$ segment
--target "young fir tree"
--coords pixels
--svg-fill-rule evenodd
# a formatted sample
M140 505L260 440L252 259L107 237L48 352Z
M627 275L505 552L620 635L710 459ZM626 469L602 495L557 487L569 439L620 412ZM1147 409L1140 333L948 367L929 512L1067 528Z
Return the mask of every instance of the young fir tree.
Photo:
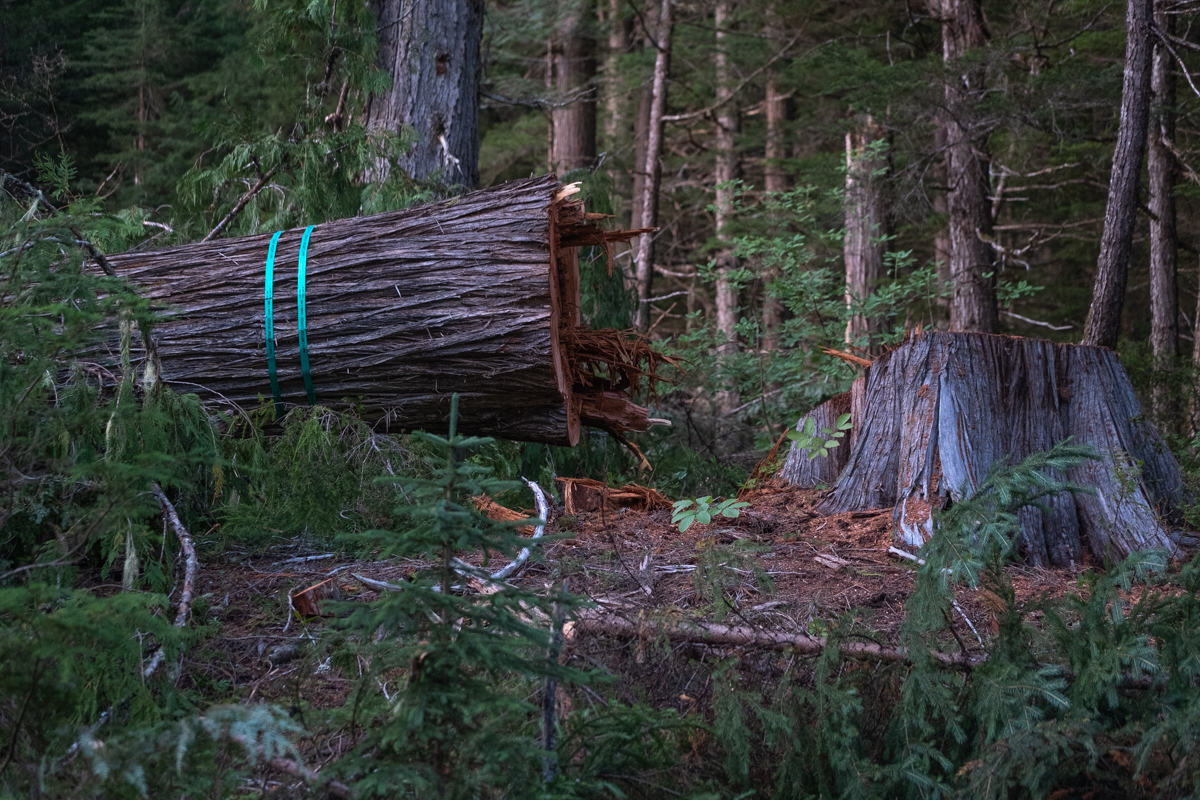
M581 601L561 591L535 592L490 576L488 566L496 556L512 558L529 543L516 532L516 524L490 520L470 504L471 496L492 495L514 488L512 483L492 478L489 469L460 459L459 453L489 443L488 439L457 434L458 395L451 402L449 436L443 437L420 433L413 435L435 451L428 461L432 477L394 480L403 489L396 530L366 534L381 546L381 557L404 556L434 564L383 594L367 608L355 607L343 626L362 640L347 650L347 666L358 664L355 655L367 655L372 665L359 689L359 705L366 705L365 692L387 705L354 752L339 763L339 769L354 780L359 796L474 798L487 789L525 797L542 784L545 753L539 748L530 697L536 692L532 685L549 677L579 680L585 675L559 666L557 658L549 655L554 621ZM485 566L473 567L458 559L455 553L479 553ZM384 687L384 697L372 693L376 685ZM389 697L386 685L397 682Z

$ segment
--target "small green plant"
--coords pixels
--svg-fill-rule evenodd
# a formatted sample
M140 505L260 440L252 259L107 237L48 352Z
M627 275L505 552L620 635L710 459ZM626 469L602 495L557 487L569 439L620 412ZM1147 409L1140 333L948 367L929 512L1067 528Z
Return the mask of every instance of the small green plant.
M673 504L672 524L677 524L680 532L685 532L696 522L708 525L716 515L727 518L735 518L739 516L740 509L750 504L745 502L737 502L735 498L726 499L716 503L711 495L693 499L684 499Z
M787 436L807 452L807 456L810 460L819 456L824 457L829 455L829 450L840 446L839 439L843 438L852 426L850 419L851 415L847 413L838 417L833 428L826 427L818 431L814 420L810 416L799 429L788 432Z

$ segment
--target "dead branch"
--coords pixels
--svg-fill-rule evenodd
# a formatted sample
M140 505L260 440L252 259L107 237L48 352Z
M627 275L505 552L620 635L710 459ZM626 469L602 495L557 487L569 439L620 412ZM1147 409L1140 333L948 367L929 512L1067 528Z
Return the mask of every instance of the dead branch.
M755 647L774 650L792 650L804 655L819 655L827 648L827 639L804 634L684 621L665 621L629 620L601 610L584 610L564 626L564 639L568 644L582 634L605 635L623 638L664 635L673 641L701 644ZM838 646L841 657L858 660L913 663L908 648L860 642L841 642ZM945 666L956 669L968 669L980 665L985 659L973 659L963 653L953 654L930 650L929 657Z
M240 198L234 206L220 222L200 242L208 242L223 232L228 225L245 207L269 182L278 169L278 165L272 167L260 177L259 181Z
M163 515L179 540L185 556L185 574L174 626L180 628L185 627L194 593L196 574L198 570L198 561L193 541L190 535L179 519L176 510L157 483L152 483L152 491L159 505ZM148 677L154 673L164 658L164 650L160 644L143 671L143 677Z

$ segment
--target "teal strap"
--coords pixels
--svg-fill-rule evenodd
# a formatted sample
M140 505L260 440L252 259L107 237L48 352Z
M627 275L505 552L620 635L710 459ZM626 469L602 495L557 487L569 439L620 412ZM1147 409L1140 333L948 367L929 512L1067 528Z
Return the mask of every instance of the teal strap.
M284 408L281 397L279 386L276 363L273 317L273 288L274 266L277 244L283 232L281 231L274 234L270 242L265 268L264 295L264 331L270 384L275 406L277 419L282 418L284 414Z
M315 226L310 225L305 229L300 247L297 282L297 307L300 357L302 373L308 402L310 406L316 405L316 400L310 370L307 335L305 287L307 251L311 234Z

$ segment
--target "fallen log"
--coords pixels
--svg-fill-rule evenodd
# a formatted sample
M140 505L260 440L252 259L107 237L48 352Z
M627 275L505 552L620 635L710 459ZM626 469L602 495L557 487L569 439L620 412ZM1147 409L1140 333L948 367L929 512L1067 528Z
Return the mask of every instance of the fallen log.
M259 235L109 256L108 264L150 300L158 315L152 335L164 382L213 400L246 408L272 401L278 416L295 407L318 404L349 409L386 431L446 431L451 395L459 392L461 432L556 444L577 444L582 424L593 424L617 432L647 429L647 411L633 401L641 375L654 374L664 361L641 339L616 330L589 331L581 325L577 248L627 240L641 231L605 231L552 175L507 184L422 207ZM108 359L118 361L116 340Z
M1012 464L1071 436L1076 444L1091 444L1101 457L1059 477L1096 489L1094 494L1060 495L1018 512L1023 530L1020 546L1027 561L1037 566L1081 564L1084 542L1098 559L1126 557L1131 552L1153 548L1175 550L1161 520L1176 512L1183 498L1183 484L1177 462L1152 424L1144 418L1128 377L1113 350L1014 337L955 332L915 332L900 346L871 363L861 378L862 401L852 395L852 443L831 490L817 508L827 514L892 506L898 534L908 546L920 547L933 533L932 512L971 494L999 459ZM810 415L825 418L847 402L841 396ZM814 480L812 471L783 473L794 482Z
M568 646L582 634L605 635L628 639L665 636L672 641L735 647L753 647L774 650L788 650L807 655L818 655L828 647L828 639L804 634L676 620L672 621L631 620L603 610L582 610L563 628L564 641ZM840 655L844 658L869 661L908 662L912 660L907 648L870 643L842 641L838 645ZM946 666L961 669L972 667L986 659L974 659L965 653L953 654L930 650L928 656Z

